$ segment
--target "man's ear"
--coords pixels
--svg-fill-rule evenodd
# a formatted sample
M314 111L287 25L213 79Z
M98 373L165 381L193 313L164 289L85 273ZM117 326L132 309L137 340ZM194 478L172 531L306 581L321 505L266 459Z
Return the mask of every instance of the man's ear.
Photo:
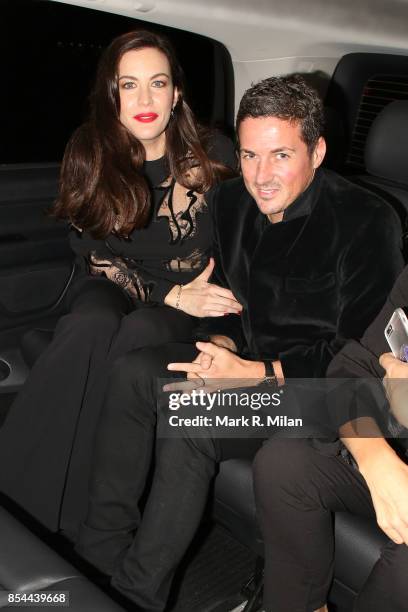
M326 152L326 143L325 139L321 136L318 141L313 152L312 156L313 164L313 168L316 169L320 166L325 156Z

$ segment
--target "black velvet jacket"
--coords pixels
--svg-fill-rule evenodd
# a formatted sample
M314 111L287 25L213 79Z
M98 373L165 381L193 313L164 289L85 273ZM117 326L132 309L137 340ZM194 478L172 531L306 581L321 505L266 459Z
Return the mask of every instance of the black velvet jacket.
M390 206L373 194L326 170L320 168L310 186L285 212L282 222L273 224L262 214L240 178L225 182L217 187L210 198L214 229L214 254L216 266L212 282L230 288L244 307L243 314L202 320L198 335L202 338L215 334L223 334L233 338L241 355L251 359L280 359L285 377L320 377L325 375L329 362L349 338L359 338L379 310L403 265L401 250L401 227L397 216Z

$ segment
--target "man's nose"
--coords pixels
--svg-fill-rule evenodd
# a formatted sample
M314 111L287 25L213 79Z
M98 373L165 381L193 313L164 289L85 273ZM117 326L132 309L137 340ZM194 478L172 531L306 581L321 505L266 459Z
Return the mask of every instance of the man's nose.
M263 185L273 181L275 174L275 169L273 161L269 160L260 160L257 165L256 174L256 184Z

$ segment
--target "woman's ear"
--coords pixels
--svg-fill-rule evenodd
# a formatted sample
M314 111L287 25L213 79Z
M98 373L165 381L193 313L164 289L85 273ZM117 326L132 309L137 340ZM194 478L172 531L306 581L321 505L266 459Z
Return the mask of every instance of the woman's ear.
M178 102L180 97L180 93L177 87L175 87L174 89L173 100L172 109L173 111Z

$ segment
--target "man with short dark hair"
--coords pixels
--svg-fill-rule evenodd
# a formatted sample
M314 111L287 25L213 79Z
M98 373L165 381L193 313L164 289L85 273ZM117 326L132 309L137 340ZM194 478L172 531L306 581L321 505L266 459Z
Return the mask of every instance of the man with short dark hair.
M144 349L119 360L114 369L99 430L88 517L81 530L78 551L107 573L113 574L112 584L146 611L158 612L164 610L173 574L197 528L205 506L210 483L219 461L234 456L253 456L263 440L238 438L216 439L210 427L209 435L157 440L154 479L142 520L137 509L150 465L158 398L157 379L169 377L168 369L201 385L211 384L209 379L255 379L273 383L275 376L279 379L323 377L330 361L349 338L359 337L379 310L403 263L400 251L401 230L397 216L382 200L331 172L319 168L325 155L322 103L315 92L298 76L268 78L249 89L241 101L237 121L242 177L221 184L214 190L210 204L214 223L214 283L230 289L243 307L242 314L202 320L199 336L207 341L191 345L170 344L156 349ZM177 293L178 304L183 301L183 287Z

